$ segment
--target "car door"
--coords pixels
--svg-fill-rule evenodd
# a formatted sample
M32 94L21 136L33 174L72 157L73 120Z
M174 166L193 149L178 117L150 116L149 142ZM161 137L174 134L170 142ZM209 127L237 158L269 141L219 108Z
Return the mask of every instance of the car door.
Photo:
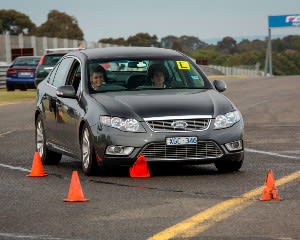
M50 73L47 78L46 89L44 92L42 100L44 122L43 120L45 131L46 136L49 144L57 144L56 134L57 128L57 119L56 98L56 89L53 85L53 80L56 73L58 67L56 66Z
M54 77L50 83L52 85L53 91L49 97L49 101L51 105L54 112L55 122L55 126L51 126L53 130L52 129L51 135L53 142L58 147L62 148L63 151L64 149L64 144L62 140L62 134L59 125L60 122L64 121L63 116L61 113L60 107L59 103L61 103L56 94L56 89L61 86L65 85L67 77L71 67L74 60L73 58L69 57L64 57L57 66Z
M78 156L80 152L79 143L78 133L79 125L83 111L78 101L80 93L80 87L79 89L81 77L80 64L78 60L74 60L67 75L67 79L66 80L65 85L72 85L77 93L77 98L69 98L57 97L57 109L58 113L57 126L58 132L60 133L59 140L62 145L66 151L73 155Z

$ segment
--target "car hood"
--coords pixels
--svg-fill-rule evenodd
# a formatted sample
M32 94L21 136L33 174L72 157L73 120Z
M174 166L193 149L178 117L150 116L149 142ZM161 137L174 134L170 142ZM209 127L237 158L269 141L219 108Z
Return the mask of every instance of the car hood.
M176 116L199 115L210 115L214 117L219 114L222 114L231 111L235 108L228 98L214 90L210 90L206 89L202 90L167 90L163 90L120 92L111 92L96 94L93 95L97 102L103 106L106 110L108 115L139 119L140 121L144 118L155 117Z

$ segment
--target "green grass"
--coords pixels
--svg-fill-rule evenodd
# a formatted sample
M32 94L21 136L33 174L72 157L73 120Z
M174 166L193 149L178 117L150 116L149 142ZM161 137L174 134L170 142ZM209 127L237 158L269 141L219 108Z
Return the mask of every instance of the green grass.
M6 89L0 89L0 104L14 103L18 102L34 100L36 95L36 89L32 89L25 91L18 90L12 91L6 91Z

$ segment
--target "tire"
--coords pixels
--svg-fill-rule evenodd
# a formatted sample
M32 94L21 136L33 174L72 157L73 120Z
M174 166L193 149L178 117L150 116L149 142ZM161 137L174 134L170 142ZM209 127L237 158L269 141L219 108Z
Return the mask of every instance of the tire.
M14 91L15 90L14 87L7 85L6 86L7 91Z
M243 160L240 161L226 162L227 161L223 162L216 162L215 165L219 172L232 172L237 171L241 168L243 164Z
M50 165L55 165L59 163L61 159L62 155L63 154L58 153L48 149L46 146L46 137L42 119L40 114L37 118L36 123L35 130L35 134L36 152L37 150L40 154L43 164Z
M83 127L81 135L81 142L80 140L81 146L81 155L82 169L84 173L84 174L89 176L94 174L98 169L98 164L97 166L96 160L95 153L93 145L92 135L89 129L86 124Z

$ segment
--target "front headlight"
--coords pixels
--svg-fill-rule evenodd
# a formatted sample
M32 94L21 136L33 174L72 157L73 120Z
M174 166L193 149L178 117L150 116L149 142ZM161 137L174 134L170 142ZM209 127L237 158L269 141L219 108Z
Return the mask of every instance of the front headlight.
M106 126L116 128L122 131L135 132L145 132L144 128L142 127L136 119L127 119L118 117L102 116L100 118L100 123Z
M240 121L241 117L239 112L237 111L232 111L234 112L230 112L223 115L218 115L215 120L214 127L214 129L218 129L231 127L233 125L239 121Z

